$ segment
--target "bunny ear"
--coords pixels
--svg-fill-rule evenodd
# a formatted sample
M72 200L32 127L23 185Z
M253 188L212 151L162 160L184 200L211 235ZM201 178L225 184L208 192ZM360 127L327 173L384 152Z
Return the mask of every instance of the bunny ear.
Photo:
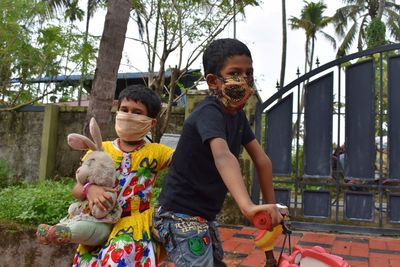
M89 126L91 135L94 141L97 148L96 150L100 151L104 150L102 148L102 139L100 130L98 125L94 117L92 117L90 121L90 125Z
M95 144L88 138L85 136L78 134L74 134L74 133L68 135L67 140L70 147L77 150L85 150L90 149L94 151L95 150L97 150L97 148Z

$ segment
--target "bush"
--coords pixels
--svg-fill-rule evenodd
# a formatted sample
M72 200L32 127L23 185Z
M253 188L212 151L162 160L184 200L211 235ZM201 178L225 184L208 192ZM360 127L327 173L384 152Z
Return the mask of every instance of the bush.
M36 184L24 184L8 187L0 191L0 202L2 206L0 210L0 219L8 220L20 223L31 224L37 224L41 223L54 224L67 215L68 207L75 200L71 194L71 189L75 183L75 179L69 179L66 181L47 181Z
M4 220L14 222L26 224L32 224L36 225L41 223L52 224L56 224L61 219L67 215L69 205L75 201L76 201L70 192L75 183L75 179L65 179L60 181L47 181L35 184L29 184L25 183L20 185L10 186L0 190L0 202L2 206L0 210L0 220ZM151 203L153 206L157 200L161 189L162 180L166 172L164 172L156 179L159 179L159 183L153 187L153 197Z

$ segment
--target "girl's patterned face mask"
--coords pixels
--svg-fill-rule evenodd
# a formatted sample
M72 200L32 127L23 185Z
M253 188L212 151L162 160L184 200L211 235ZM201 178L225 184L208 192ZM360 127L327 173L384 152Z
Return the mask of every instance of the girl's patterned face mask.
M236 110L242 109L245 105L250 97L254 92L253 85L254 87L254 81L253 76L249 76L245 77L241 76L231 76L223 79L224 84L221 90L220 99L226 108Z

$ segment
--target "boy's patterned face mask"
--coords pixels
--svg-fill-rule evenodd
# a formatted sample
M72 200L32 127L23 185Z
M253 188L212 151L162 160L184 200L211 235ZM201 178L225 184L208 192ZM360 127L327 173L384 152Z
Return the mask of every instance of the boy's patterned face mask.
M221 93L219 96L219 98L223 104L227 109L238 110L243 108L251 96L254 92L253 88L254 84L253 76L244 77L242 76L231 76L223 79L224 84L221 89Z

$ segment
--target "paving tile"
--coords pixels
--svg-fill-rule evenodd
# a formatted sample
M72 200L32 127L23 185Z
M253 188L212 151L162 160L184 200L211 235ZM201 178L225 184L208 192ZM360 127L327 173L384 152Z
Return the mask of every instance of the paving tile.
M252 227L244 227L239 231L237 231L237 233L242 234L244 234L256 236L256 235L258 232L258 230L256 228Z
M266 256L262 255L263 256L262 261L260 257L255 257L252 255L250 255L242 261L240 265L240 266L259 267L264 266L265 264L265 257Z
M223 243L223 250L226 251L234 252L239 245L241 244L239 240L232 238L224 242Z
M331 253L333 254L348 255L350 254L350 244L348 242L344 241L335 241L332 247Z
M389 262L389 261L388 257L384 257L380 254L370 253L369 258L369 262L370 266L375 267L373 266L386 267L390 267Z
M350 247L350 255L355 256L357 256L368 257L369 251L369 247L368 243L352 243Z
M333 244L336 239L336 236L331 234L315 233L304 233L303 237L301 239L302 242L310 242L326 244Z
M351 267L370 267L368 262L352 261L348 260L347 262L349 263ZM379 267L384 267L382 266L381 266Z
M220 228L219 231L220 238L222 242L229 239L230 238L239 231L235 229L224 228Z
M384 240L378 239L380 238L372 238L370 239L369 240L369 248L372 249L380 249L384 250L387 249L387 242Z
M387 242L387 248L390 250L396 251L400 251L400 239L396 240L393 240L389 242Z
M253 243L242 243L238 245L235 249L235 251L239 252L240 253L244 253L249 254L253 251L255 250L255 244Z
M395 259L389 258L389 261L390 267L393 267L400 266L400 259Z

